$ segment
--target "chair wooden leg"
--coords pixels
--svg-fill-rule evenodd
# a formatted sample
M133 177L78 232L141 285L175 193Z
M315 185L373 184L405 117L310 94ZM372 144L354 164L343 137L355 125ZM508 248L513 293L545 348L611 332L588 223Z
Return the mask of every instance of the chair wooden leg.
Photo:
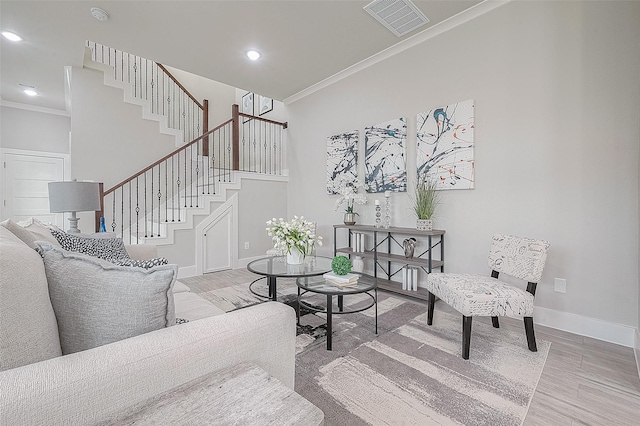
M463 315L463 325L462 348L462 358L466 360L470 359L469 358L470 344L471 331L472 321L472 317L468 317Z
M499 321L497 316L493 316L492 319L492 324L494 328L499 328Z
M434 308L435 300L435 296L432 292L428 292L428 306L427 319L427 323L428 325L432 325L433 320Z
M535 337L533 321L533 317L524 317L524 323L529 350L533 352L537 352L537 347Z

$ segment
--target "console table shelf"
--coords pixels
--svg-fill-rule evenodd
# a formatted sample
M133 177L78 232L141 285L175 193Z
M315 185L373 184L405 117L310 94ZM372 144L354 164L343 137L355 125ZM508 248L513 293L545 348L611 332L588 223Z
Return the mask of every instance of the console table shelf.
M418 267L429 273L438 267L442 273L444 269L444 230L420 231L413 228L394 227L386 228L381 228L369 225L345 225L339 224L334 226L334 255L341 254L350 256L357 256L373 261L373 275L377 280L379 289L388 291L421 300L428 300L428 293L425 288L420 288L416 291L402 289L402 283L391 279L400 272L405 265ZM395 236L414 237L419 242L414 257L408 259L402 254L392 253L403 248ZM363 233L371 236L374 240L369 243L370 249L355 251L352 246L352 237L354 233ZM337 233L341 229L348 229L348 246L338 246ZM434 259L434 253L440 257Z

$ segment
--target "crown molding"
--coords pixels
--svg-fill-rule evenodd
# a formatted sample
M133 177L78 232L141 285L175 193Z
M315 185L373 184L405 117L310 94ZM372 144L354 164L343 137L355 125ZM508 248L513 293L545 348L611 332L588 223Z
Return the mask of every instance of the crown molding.
M0 98L0 106L31 111L36 112L61 116L70 117L70 113L66 111L50 108L31 105L9 101L4 100Z
M412 36L389 47L321 81L283 100L284 105L288 105L314 93L356 73L424 42L443 33L467 22L512 1L513 0L486 0Z

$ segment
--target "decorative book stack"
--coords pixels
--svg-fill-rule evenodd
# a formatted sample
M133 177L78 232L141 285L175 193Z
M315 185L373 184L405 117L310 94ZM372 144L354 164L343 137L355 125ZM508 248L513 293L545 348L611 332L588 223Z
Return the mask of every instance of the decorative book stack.
M338 275L332 272L327 272L323 276L328 283L340 287L352 287L357 286L359 275L351 273L344 275Z
M417 291L418 287L418 279L417 274L419 268L407 265L402 268L402 289L410 291Z
M365 234L360 232L353 232L352 235L352 248L354 252L364 252L365 250Z

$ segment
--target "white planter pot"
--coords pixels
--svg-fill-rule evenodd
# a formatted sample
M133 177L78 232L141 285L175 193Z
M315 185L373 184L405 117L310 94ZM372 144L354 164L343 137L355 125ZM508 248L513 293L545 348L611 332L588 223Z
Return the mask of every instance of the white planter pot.
M429 231L433 230L433 223L432 219L417 219L417 223L416 228L418 230L425 231Z
M302 252L295 247L292 247L289 253L287 253L287 262L288 264L297 265L302 264L304 261L304 256Z

